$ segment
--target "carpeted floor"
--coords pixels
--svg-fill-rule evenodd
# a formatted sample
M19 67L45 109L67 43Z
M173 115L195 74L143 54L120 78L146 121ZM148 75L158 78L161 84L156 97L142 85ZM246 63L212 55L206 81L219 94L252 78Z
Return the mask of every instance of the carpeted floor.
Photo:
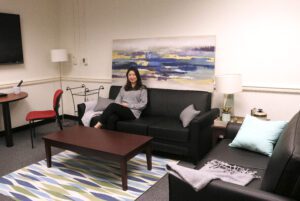
M3 176L9 173L36 162L45 159L44 142L43 144L42 136L47 134L59 130L55 123L50 123L48 124L37 127L37 137L34 142L35 142L35 148L31 150L30 135L29 130L25 130L20 132L14 133L14 146L9 148L5 146L5 141L4 137L0 137L0 176ZM168 191L168 179L166 175L147 191L141 196L136 201L148 201L152 200L161 201L165 201L169 200ZM12 199L4 196L0 194L0 201L12 201ZM61 152L64 150L53 148L52 151L53 155ZM188 163L184 166L191 166Z
M164 176L166 173L165 167L167 163L175 161L166 158L154 156L152 158L152 171L147 170L146 154L140 153L127 162L128 184L128 191L122 191L122 184L120 176L120 164L110 160L106 160L101 157L82 155L66 150L52 157L52 162L53 166L48 169L45 160L42 160L13 172L0 178L0 193L16 199L24 200L75 200L79 201L92 200L106 200L115 201L120 200L124 201L135 200Z

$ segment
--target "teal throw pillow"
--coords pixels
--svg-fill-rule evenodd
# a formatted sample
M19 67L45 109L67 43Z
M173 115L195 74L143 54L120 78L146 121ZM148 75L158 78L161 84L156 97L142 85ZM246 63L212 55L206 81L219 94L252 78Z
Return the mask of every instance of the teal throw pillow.
M252 151L260 153L266 155L271 156L273 151L274 145L288 122L282 121L269 121L263 120L247 115L241 127L233 141L229 145L230 147L241 148Z

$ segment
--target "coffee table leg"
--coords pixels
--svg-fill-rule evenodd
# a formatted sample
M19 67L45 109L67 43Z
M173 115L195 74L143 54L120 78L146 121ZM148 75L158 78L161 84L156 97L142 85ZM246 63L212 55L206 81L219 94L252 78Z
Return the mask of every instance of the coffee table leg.
M51 146L46 140L45 143L45 149L46 155L47 167L50 168L52 163L51 160Z
M125 192L128 188L127 183L128 178L127 171L127 161L124 159L122 159L120 163L121 170L122 186L122 187Z
M146 152L147 166L148 170L151 170L152 168L152 160L151 147L149 144L146 148Z

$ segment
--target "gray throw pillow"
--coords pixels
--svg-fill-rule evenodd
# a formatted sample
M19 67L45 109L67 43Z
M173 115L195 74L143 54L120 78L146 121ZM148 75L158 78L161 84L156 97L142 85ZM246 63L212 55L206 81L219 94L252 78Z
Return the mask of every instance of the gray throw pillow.
M182 120L183 127L187 127L194 118L196 116L201 112L196 110L195 109L193 104L192 104L188 106L181 112L180 117L181 122Z
M98 100L98 101L94 109L94 111L101 111L105 110L108 105L114 102L114 100L106 98L99 97Z

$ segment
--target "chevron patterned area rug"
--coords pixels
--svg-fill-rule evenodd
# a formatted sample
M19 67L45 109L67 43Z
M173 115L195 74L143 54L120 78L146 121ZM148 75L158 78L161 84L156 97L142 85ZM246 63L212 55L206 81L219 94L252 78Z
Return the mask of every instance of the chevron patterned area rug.
M166 174L165 165L173 160L152 156L152 171L147 170L146 156L142 153L128 161L128 190L123 192L122 188L120 174L120 169L118 164L110 161L103 160L100 158L80 155L70 151L64 151L52 157L52 168L47 168L45 159L39 162L23 168L4 176L0 178L0 193L10 197L16 200L28 201L43 200L69 200L76 201L99 200L106 200L113 201L118 200L125 201L134 200L141 195L161 178Z

